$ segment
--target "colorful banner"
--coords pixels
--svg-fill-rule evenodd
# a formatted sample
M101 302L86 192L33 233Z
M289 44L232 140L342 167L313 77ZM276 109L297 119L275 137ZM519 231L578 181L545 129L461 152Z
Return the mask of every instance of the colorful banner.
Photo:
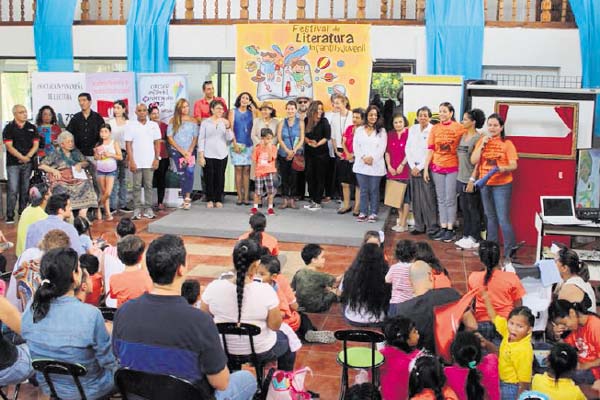
M181 98L187 98L187 80L186 75L173 73L174 74L137 74L137 100L147 105L154 104L158 105L160 112L160 117L163 122L168 123L172 116L177 100ZM193 107L192 103L189 107Z
M274 101L275 107L282 112L286 101L302 96L321 100L327 107L330 103L329 98L333 93L341 93L347 95L352 104L365 106L368 102L372 64L370 44L370 25L338 24L255 24L249 25L239 24L237 28L236 72L238 93L248 91L260 102L267 100Z
M44 105L50 105L55 111L57 115L59 125L63 128L67 126L72 116L81 110L78 103L78 94L86 91L86 74L82 73L38 72L32 73L31 87L32 99L32 115L37 115L37 111Z
M135 74L131 72L124 72L120 73L92 73L86 74L86 90L92 95L92 108L105 118L113 118L113 105L115 100L122 100L126 103L129 114L133 113L136 99L135 94Z

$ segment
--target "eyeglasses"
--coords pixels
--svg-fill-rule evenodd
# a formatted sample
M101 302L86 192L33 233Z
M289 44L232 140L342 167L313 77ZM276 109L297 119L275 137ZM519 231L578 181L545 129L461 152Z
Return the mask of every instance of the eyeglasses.
M306 104L310 101L306 100L302 100L298 101L298 104Z
M204 80L203 85L212 84L213 84L212 80L207 80L209 81L205 81Z

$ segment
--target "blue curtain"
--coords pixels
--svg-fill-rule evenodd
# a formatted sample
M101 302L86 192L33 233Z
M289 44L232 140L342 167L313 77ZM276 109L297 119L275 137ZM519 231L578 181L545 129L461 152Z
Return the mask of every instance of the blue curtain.
M129 71L150 73L157 72L169 72L168 45L169 24L175 4L175 0L132 0L127 25L127 55Z
M484 28L485 22L483 0L428 0L426 4L425 23L426 21L427 55L428 73L436 75L461 75L466 79L480 79L482 72Z
M600 2L597 0L570 0L571 7L579 30L582 67L582 86L585 88L600 88ZM595 136L600 137L600 96L597 96L596 102L595 123L595 128L594 132Z
M72 28L77 0L38 0L34 25L34 44L37 63L39 72L72 72L74 67L73 64L73 51Z

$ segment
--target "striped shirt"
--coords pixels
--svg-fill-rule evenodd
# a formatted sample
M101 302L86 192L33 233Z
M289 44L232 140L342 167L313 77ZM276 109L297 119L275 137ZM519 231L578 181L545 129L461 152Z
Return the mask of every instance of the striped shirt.
M392 304L398 304L413 298L414 296L413 289L410 283L409 276L410 263L399 262L391 266L385 277L385 281L392 284L392 290L390 302Z

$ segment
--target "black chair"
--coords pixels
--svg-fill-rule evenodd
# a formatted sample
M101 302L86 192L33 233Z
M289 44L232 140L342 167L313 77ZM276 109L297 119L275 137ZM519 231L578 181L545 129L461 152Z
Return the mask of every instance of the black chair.
M75 364L51 359L38 359L32 361L32 365L35 371L42 373L49 387L51 393L50 398L52 400L59 400L60 398L57 393L50 377L51 374L58 375L69 375L72 377L79 392L82 400L87 400L84 390L79 379L81 377L86 375L87 371L85 367L79 364Z
M100 310L105 321L110 321L112 322L114 318L114 315L117 309L116 308L108 307L98 307L99 311Z
M258 360L254 344L254 337L261 333L261 329L255 325L243 323L216 323L218 330L222 337L222 339L224 350L228 359L228 366L230 370L235 371L240 370L243 364L249 363L255 367L257 383L257 395L263 392L264 371L264 367L267 362ZM229 353L226 339L226 335L248 336L251 350L251 354L243 355L233 355Z
M115 382L121 393L123 400L133 399L156 400L170 399L185 400L214 400L213 392L209 387L208 382L204 385L197 386L185 380L174 376L158 374L132 370L127 368L120 368L115 374Z
M381 333L367 330L340 330L333 333L336 339L343 342L343 349L337 354L337 361L342 367L342 377L340 391L340 399L343 399L348 388L348 371L350 368L355 369L361 369L370 368L372 383L377 388L379 384L378 369L385 361L384 357L376 348L376 344L384 341L385 339ZM348 347L346 343L349 342L371 343L371 347Z
M21 383L19 383L15 385L13 396L12 400L17 400L20 389L20 387ZM0 387L0 398L3 400L9 400L9 399L8 395L4 392L4 389L7 387Z

